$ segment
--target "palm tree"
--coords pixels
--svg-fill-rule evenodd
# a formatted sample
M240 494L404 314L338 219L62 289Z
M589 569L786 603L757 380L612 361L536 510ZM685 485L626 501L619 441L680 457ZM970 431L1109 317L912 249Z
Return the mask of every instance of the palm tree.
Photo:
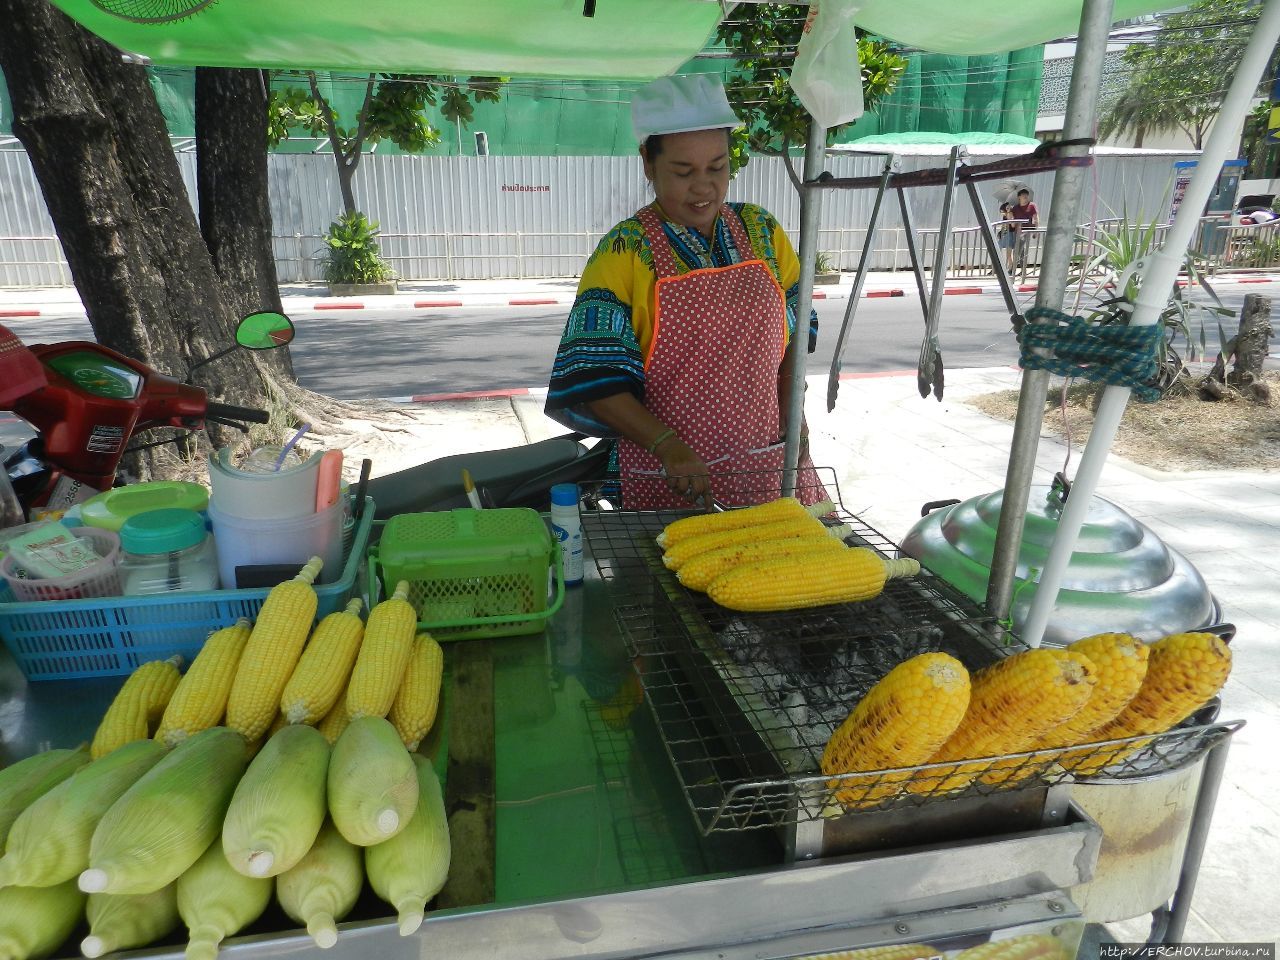
M1099 123L1098 134L1100 140L1131 132L1134 138L1133 148L1142 148L1145 134L1180 128L1187 119L1180 103L1175 101L1161 100L1142 74L1136 74L1126 88L1107 107Z

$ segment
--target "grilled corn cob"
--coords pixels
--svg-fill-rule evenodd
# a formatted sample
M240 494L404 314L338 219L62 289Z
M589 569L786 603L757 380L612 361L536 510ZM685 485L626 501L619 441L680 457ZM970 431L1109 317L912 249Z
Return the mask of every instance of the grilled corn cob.
M963 950L955 955L955 960L1071 960L1076 955L1056 938L1047 934L1029 934L1005 940L993 941Z
M5 856L0 861L0 885L52 886L74 879L88 866L90 842L97 824L115 801L165 755L164 747L152 740L139 740L122 746L101 759L93 761L34 801L16 820L10 832Z
M704 534L731 530L768 523L791 520L806 516L807 512L799 500L793 497L784 497L776 500L750 507L713 513L702 513L678 519L668 524L655 540L662 549L669 549L683 540Z
M405 937L415 932L422 923L426 905L445 885L450 863L450 837L440 784L430 760L415 754L412 758L419 788L416 810L405 829L393 838L369 847L365 850L365 862L370 884L378 895L397 910L400 934Z
M385 718L390 710L400 686L413 649L417 620L417 613L407 599L409 588L408 581L400 581L390 598L379 603L371 610L363 641L352 672L346 694L346 710L352 719L368 716Z
M219 724L224 716L231 687L252 628L249 620L241 618L236 623L213 632L208 638L176 688L165 710L155 738L171 748L190 735Z
M268 593L246 645L227 702L226 725L239 732L250 742L257 740L266 732L280 709L281 695L297 663L314 621L318 600L312 585L322 566L322 559L313 556L294 579L277 585Z
M80 889L90 893L148 893L170 883L186 870L220 834L224 814L246 762L246 744L241 734L224 727L214 727L196 734L179 744L144 775L113 804L96 827L90 844L89 867L79 876Z
M28 887L12 886L0 888L0 957L17 960L47 956L57 950L79 922L86 897L78 890L73 880L59 885L47 887Z
M412 653L401 684L388 716L408 750L414 751L435 722L440 699L444 655L440 645L425 631L415 637Z
M691 558L709 550L762 540L778 540L825 533L825 526L815 517L806 514L788 519L751 526L714 531L691 536L668 548L662 558L664 565L670 569L677 570Z
M928 762L933 765L972 758L986 758L1027 751L1049 730L1063 723L1081 709L1091 694L1095 670L1087 658L1080 654L1040 648L1017 653L973 675L969 707L957 730ZM947 792L962 789L986 769L1001 771L988 776L1001 780L1017 773L1005 764L990 765L984 762L958 765L918 775L908 785L913 792Z
M807 957L806 960L933 960L939 956L939 948L924 944L897 944L820 954Z
M354 905L362 889L364 878L363 855L360 849L343 838L331 821L326 821L307 855L293 867L276 878L278 900L285 913L296 922L304 924L316 945L325 950L337 943L336 922L342 920Z
M1213 633L1189 632L1168 636L1152 644L1146 674L1137 693L1114 719L1091 732L1088 737L1095 742L1162 733L1177 725L1217 693L1226 681L1231 665L1231 651L1227 644ZM1099 751L1067 767L1080 775L1090 774L1141 749L1149 741L1139 741L1131 745Z
M315 724L321 720L342 697L358 653L365 628L359 614L362 603L361 598L353 598L344 611L331 613L319 622L283 692L280 708L289 723Z
M222 831L222 849L232 867L246 876L272 877L290 868L308 852L326 816L326 778L330 749L322 735L308 725L287 725L270 738L251 762L235 790L225 816Z
M937 652L918 655L898 665L873 687L835 731L824 749L821 764L822 773L831 774L881 770L923 764L941 748L963 720L970 698L970 677L965 667L951 655ZM898 792L907 773L830 781L838 800L848 805L875 801Z
M90 749L91 757L97 760L121 745L135 740L148 738L154 725L160 721L167 706L180 681L181 658L176 656L167 660L151 661L139 665L126 680L109 707L97 729Z
M693 590L704 591L717 576L741 564L768 559L819 554L847 549L841 541L825 533L779 540L753 541L720 548L696 555L681 565L676 575L683 585Z
M177 908L175 884L169 884L152 893L131 895L90 894L85 909L90 932L81 942L81 951L85 957L96 958L106 953L145 946L165 937L176 929L180 920Z
M873 599L881 593L888 579L913 576L919 572L919 563L912 559L890 560L868 548L858 547L829 555L784 557L744 564L717 576L707 588L707 595L721 606L740 611L778 611Z
M268 906L274 886L273 879L245 876L233 869L224 855L220 844L215 841L204 852L176 881L176 898L178 911L189 932L186 960L215 960L223 939L236 933L256 920Z
M1089 699L1078 713L1040 740L1034 749L1043 749L1086 743L1092 731L1113 720L1138 692L1146 675L1150 648L1140 640L1125 633L1109 633L1088 637L1070 644L1067 650L1085 655L1095 665L1097 682Z
M77 749L53 749L21 760L0 771L0 853L5 850L7 838L13 824L24 810L38 798L65 780L90 761L89 752L82 747Z
M391 838L405 828L417 805L418 783L412 759L392 725L382 717L367 716L352 719L333 747L328 772L329 812L337 828L348 841L360 846L367 846Z

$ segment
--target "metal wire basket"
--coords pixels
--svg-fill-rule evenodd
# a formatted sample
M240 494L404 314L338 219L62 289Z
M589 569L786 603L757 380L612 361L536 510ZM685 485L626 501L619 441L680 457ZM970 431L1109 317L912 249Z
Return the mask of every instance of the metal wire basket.
M1192 726L1155 736L891 770L823 775L819 763L826 741L856 703L894 666L917 654L944 650L973 671L1026 647L968 599L925 569L917 578L891 581L875 600L778 613L742 614L720 608L703 595L686 589L662 563L654 537L681 512L614 512L584 513L584 531L601 577L608 583L619 622L665 746L702 833L777 827L848 814L888 810L1069 782L1086 775L1112 779L1154 775L1190 763L1241 725L1227 723ZM822 477L838 507L827 522L847 524L847 541L893 555L897 550L888 539L843 510L834 478Z

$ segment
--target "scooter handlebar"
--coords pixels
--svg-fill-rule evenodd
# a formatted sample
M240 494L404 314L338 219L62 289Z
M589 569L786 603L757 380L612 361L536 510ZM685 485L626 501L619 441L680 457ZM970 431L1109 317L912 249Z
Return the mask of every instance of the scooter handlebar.
M265 411L225 404L209 400L206 405L205 415L206 419L239 421L265 424L269 422L270 415Z

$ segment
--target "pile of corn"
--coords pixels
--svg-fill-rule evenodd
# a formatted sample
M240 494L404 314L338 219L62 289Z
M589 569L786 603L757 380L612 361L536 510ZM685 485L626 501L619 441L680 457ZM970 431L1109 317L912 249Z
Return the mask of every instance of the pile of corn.
M1221 689L1231 669L1230 647L1215 634L1194 632L1171 635L1149 645L1127 634L1111 633L1084 638L1061 650L1042 648L1020 652L971 675L960 662L946 653L925 653L896 666L859 702L827 742L820 765L824 775L859 774L828 781L838 802L852 808L871 806L905 790L917 794L951 794L978 782L990 789L1022 781L1053 765L1079 776L1089 775L1142 749L1148 739L1104 748L1087 745L1164 733L1190 716ZM1043 755L1001 760L991 758L1050 750ZM939 765L929 770L902 770L923 765Z
M271 589L253 625L245 620L212 634L184 676L177 659L144 663L127 678L102 720L90 748L48 750L0 772L0 958L33 958L52 954L85 918L88 930L80 949L88 957L148 945L186 925L188 960L213 960L222 940L256 921L273 899L324 948L337 943L337 923L351 910L367 879L373 890L396 910L403 935L418 929L428 903L445 884L451 856L441 786L430 761L412 752L435 722L443 663L442 649L426 634L418 634L405 583L361 621L359 599L314 625L318 602L312 583L321 566L315 557L295 579Z
M891 560L868 548L846 546L840 538L848 533L847 527L828 527L816 518L835 509L828 501L807 508L794 498L785 497L758 506L682 518L669 524L657 538L665 565L675 572L682 585L706 594L717 603L729 609L752 612L787 610L874 599L883 591L887 579L913 575L919 572L919 564L912 559Z

